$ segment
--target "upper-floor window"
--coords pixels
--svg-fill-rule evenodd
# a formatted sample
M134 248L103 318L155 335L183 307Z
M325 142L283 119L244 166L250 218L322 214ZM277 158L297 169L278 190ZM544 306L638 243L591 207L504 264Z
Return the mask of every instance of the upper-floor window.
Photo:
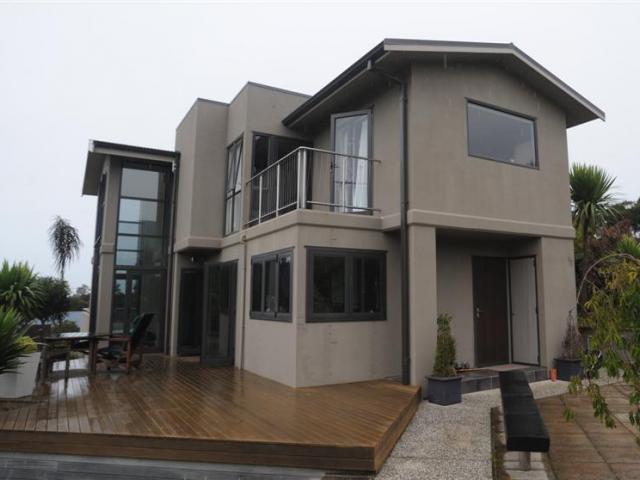
M468 134L468 155L529 167L537 167L536 136L535 121L528 117L507 112L474 103L468 101L467 106Z
M288 250L255 256L251 260L251 308L250 312L251 318L289 321L291 317L292 265L292 252Z
M118 218L116 255L115 264L121 266L164 266L165 257L163 253L163 247L167 213L166 204L168 203L165 197L169 190L166 185L169 180L169 174L167 169L158 168L134 164L127 164L122 169Z
M225 191L225 217L224 234L226 235L238 231L240 227L242 214L241 203L242 180L241 176L242 164L242 146L243 148L242 137L228 147L226 170Z
M370 162L362 159L369 157L371 140L370 123L370 111L339 114L333 116L333 150L337 153L345 155L335 155L333 170L333 202L339 211L356 213L365 211L371 206L370 191Z
M309 146L309 142L303 140L259 133L254 134L253 147L252 176L258 173L293 151L297 148L303 146Z
M384 251L353 250L313 247L308 249L308 263L307 322L335 321L384 320L386 313L386 256Z

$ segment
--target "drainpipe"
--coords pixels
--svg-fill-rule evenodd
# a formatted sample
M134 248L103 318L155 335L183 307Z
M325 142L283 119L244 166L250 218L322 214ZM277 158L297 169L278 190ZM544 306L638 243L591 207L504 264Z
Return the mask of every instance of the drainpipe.
M402 137L400 166L401 174L400 195L401 199L400 218L401 278L401 331L402 341L401 345L402 353L402 383L406 385L410 383L411 354L410 339L409 285L408 236L407 214L408 208L408 142L407 119L407 84L405 80L376 68L370 59L367 64L367 70L376 73L400 86L401 126L401 133Z
M176 221L177 197L177 193L179 177L180 155L178 152L172 166L173 178L172 192L171 195L172 207L170 225L170 236L168 256L167 283L165 309L166 326L165 333L165 352L171 353L171 347L172 311L173 278L174 266L174 252Z

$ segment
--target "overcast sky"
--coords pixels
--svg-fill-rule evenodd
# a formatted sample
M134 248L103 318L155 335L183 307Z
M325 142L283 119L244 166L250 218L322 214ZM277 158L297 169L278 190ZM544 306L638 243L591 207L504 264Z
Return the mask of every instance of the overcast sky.
M640 195L640 176L637 169L640 101L636 91L640 82L640 65L638 61L640 4L556 3L360 3L336 2L321 4L297 2L286 3L108 4L0 4L0 259L28 260L40 274L53 274L53 261L47 241L47 227L57 213L79 228L84 245L80 259L70 269L67 276L72 288L90 281L91 248L95 218L95 198L80 195L89 138L167 149L173 149L175 128L197 96L228 102L248 80L312 94L385 37L451 40L513 42L607 113L607 122L596 121L569 130L569 160L601 165L618 178L619 197L634 199Z

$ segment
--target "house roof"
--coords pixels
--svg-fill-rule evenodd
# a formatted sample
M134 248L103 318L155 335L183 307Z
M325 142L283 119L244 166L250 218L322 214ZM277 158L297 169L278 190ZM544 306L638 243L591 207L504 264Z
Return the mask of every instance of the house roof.
M512 43L487 43L398 39L385 39L296 109L283 120L284 124L292 128L303 127L326 114L340 92L347 94L354 92L360 87L371 86L373 73L367 69L370 62L389 71L397 70L409 62L419 60L475 62L495 63L519 76L533 88L547 96L565 111L568 128L596 119L605 119L605 113L592 103L517 47Z
M171 162L180 156L178 152L145 147L135 146L102 141L94 140L90 140L85 170L82 192L83 195L97 195L104 162L107 156L110 155L135 159L139 159L163 162Z

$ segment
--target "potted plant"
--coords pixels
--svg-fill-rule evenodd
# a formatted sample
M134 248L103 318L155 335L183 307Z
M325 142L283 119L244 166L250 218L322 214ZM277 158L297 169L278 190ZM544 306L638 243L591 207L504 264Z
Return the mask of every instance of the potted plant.
M437 339L435 363L432 375L427 377L427 399L432 403L443 405L449 405L461 402L461 381L462 377L458 375L455 368L456 352L455 340L452 335L451 330L451 316L445 313L438 316L437 321Z
M583 351L583 346L582 337L577 327L576 323L572 314L570 314L562 345L562 356L555 359L557 371L557 377L561 380L570 381L572 377L580 377L582 373L581 358Z
M22 320L21 315L11 308L0 307L0 398L17 398L31 395L36 384L36 379L40 357L36 343L29 337L24 335L27 327Z

